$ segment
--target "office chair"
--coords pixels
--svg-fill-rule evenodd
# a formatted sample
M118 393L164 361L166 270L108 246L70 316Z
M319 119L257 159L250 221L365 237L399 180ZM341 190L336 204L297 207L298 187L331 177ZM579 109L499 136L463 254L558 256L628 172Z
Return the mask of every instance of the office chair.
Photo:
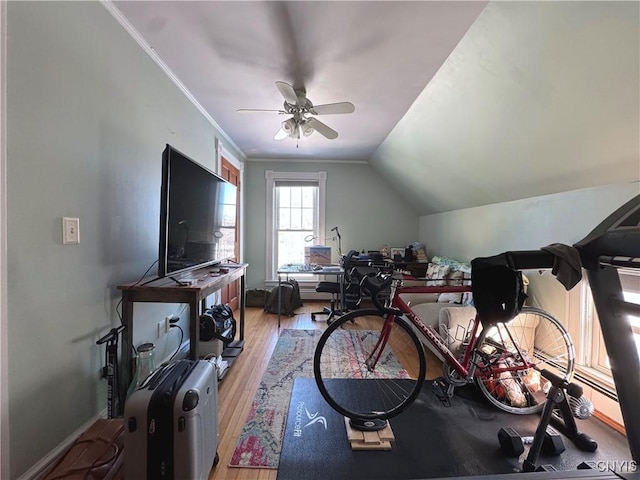
M328 315L326 320L328 324L330 324L334 316L341 313L341 305L339 305L339 299L341 291L340 282L319 281L315 288L316 292L325 293L330 293L331 295L330 307L324 307L323 311L319 312L312 312L311 317L312 321L316 321L316 315Z

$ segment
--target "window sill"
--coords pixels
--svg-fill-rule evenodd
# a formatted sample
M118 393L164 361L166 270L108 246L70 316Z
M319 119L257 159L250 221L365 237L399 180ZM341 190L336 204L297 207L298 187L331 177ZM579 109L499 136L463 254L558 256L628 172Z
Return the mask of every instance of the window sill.
M578 365L576 367L574 376L576 380L587 385L612 399L617 402L617 394L612 377L596 369L589 367Z

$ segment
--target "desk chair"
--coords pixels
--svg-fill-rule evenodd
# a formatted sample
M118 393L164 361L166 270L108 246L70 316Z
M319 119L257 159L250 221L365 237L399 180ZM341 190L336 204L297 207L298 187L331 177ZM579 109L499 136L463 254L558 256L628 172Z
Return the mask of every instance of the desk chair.
M312 312L311 317L312 321L316 321L316 315L328 315L327 319L327 323L330 324L334 316L340 313L340 309L338 307L341 290L341 286L339 282L319 281L315 288L316 292L325 293L331 293L331 298L330 307L324 307L323 311L319 312Z

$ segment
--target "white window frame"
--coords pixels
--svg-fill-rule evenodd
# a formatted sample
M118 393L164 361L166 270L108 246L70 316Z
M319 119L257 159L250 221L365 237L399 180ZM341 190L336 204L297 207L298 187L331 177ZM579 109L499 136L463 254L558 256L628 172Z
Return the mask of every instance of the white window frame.
M585 379L599 386L601 390L610 392L606 395L583 384L585 388L585 395L591 399L596 409L622 426L623 422L618 403L611 399L615 397L615 386L610 368L605 366L606 349L597 317L586 272L583 271L583 280L568 293L566 316L568 320L567 327L576 347L576 373ZM628 273L638 275L636 271L621 269L619 273Z
M585 274L578 288L575 289L579 292L580 297L579 338L581 347L578 352L578 363L597 372L601 375L611 378L611 371L610 367L606 365L607 355L606 349L602 335L600 324L597 318L597 314L591 293L588 280ZM636 271L629 269L620 268L617 273L621 275L639 277L640 274ZM634 333L638 333L638 327L633 327Z
M325 229L326 183L327 171L309 172L279 172L271 170L265 170L266 187L266 218L265 223L266 227L265 250L265 278L267 282L277 281L277 270L279 266L275 264L275 258L273 254L274 242L274 237L276 225L276 218L274 210L276 191L276 185L278 181L303 182L317 183L318 189L318 228L317 237L325 238Z

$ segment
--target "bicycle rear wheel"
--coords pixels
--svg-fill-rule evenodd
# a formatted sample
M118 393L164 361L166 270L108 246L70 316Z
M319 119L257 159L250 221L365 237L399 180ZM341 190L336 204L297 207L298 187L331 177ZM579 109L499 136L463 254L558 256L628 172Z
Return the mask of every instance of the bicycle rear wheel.
M343 415L353 419L388 419L398 414L414 401L425 379L426 363L423 348L415 333L403 319L397 317L389 325L388 339L381 350L376 348L384 331L386 317L379 310L369 309L354 311L342 316L328 327L319 340L314 357L314 375L321 394L332 408Z
M537 370L546 369L568 381L572 378L575 365L575 353L573 343L568 333L561 323L547 312L535 308L525 307L518 316L509 322L490 326L482 343L477 350L479 357L475 380L480 389L489 401L501 409L514 414L527 414L541 411L546 400L546 395L551 385Z

